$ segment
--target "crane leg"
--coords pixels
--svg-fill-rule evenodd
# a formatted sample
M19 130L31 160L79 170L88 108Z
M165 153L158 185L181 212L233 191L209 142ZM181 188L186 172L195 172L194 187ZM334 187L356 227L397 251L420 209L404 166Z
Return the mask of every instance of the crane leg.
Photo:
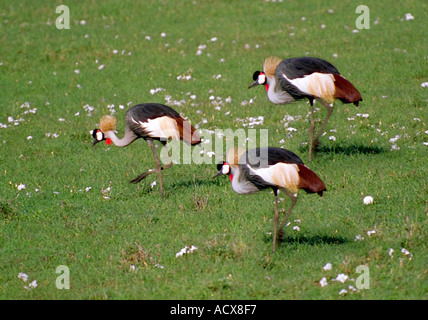
M162 172L161 164L156 152L153 142L151 139L148 139L147 141L151 148L155 159L156 165L156 170L158 173L159 183L161 196L163 199L163 190L162 175L161 170Z
M278 205L278 191L276 190L274 190L275 200L275 208L274 225L274 229L273 242L272 251L275 252L275 249L277 237L277 227L279 218Z
M313 101L310 102L311 112L311 117L310 122L311 120L310 130L309 145L309 149L308 162L311 162L313 147L313 139L315 126L314 119L314 112Z
M278 237L284 236L283 235L283 229L294 207L297 202L297 195L295 195L284 189L280 189L291 199L291 204L283 220L280 225L278 232Z
M315 128L314 117L314 113L313 102L310 103L311 107L311 120L309 150L308 162L311 162L312 154L315 148L315 147L319 145L319 139L322 134L325 127L333 111L333 106L327 103L323 100L317 98L317 102L318 101L323 104L323 105L327 110L327 114L320 127L317 134L316 135L314 139L314 135Z
M155 159L156 165L156 169L152 169L146 172L139 175L139 176L129 182L135 184L146 178L149 175L155 172L158 172L159 182L161 193L161 197L163 197L163 187L161 171L167 169L172 166L172 162L168 155L168 162L165 166L161 166L161 164L158 157L152 140L148 139L147 140L147 141L152 150Z
M149 175L157 171L155 170L157 169L152 169L148 171L144 173L143 173L134 179L129 182L135 184L146 178ZM161 167L161 170L165 170L171 167L172 166L172 162L170 162L164 166Z

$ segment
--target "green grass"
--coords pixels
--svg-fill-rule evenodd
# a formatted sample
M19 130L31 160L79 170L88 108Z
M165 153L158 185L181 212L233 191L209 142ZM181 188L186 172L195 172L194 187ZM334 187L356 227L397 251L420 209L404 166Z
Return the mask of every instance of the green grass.
M428 89L420 86L427 78L426 26L428 6L425 1L406 1L402 6L392 6L385 0L369 4L371 28L354 33L357 1L302 2L228 1L113 1L69 1L71 29L58 30L55 26L57 4L44 1L2 1L0 5L0 86L1 90L0 123L8 126L0 129L0 299L427 299L428 246L427 217L427 115ZM284 58L307 55L329 59L361 92L364 100L358 108L337 102L320 150L310 166L325 182L328 190L323 198L301 193L285 237L272 255L273 195L268 191L245 197L234 193L227 178L211 179L216 172L215 163L176 165L163 174L165 198L161 201L158 186L149 186L157 177L151 176L136 186L127 182L154 165L150 149L143 140L124 148L108 147L101 143L92 149L90 132L112 104L118 118L118 133L122 136L127 106L144 102L165 102L170 95L170 105L204 129L249 129L236 119L264 116L264 122L255 129L269 129L269 145L286 147L307 160L308 106L304 101L285 106L272 106L262 88L247 90L254 71L261 68L264 57L275 54ZM347 286L357 284L352 280L343 283L331 281L341 272L356 280L358 265L369 266L371 287L354 292ZM55 287L58 265L69 266L71 290L60 290ZM282 120L286 114L295 117L288 125L298 130L289 134ZM197 246L196 252L175 257L184 246ZM209 97L220 97L224 103L219 111ZM365 195L374 196L374 204L366 206L362 201ZM29 275L27 284L17 277L20 271ZM38 285L35 289L23 288L35 279ZM177 80L179 75L192 75L189 81ZM322 288L318 282L325 276L329 284ZM415 20L405 21L405 13L413 13ZM207 45L200 56L196 54L199 45ZM323 271L324 264L332 263L332 270ZM165 88L152 96L150 89ZM83 108L88 104L95 109L89 113ZM347 295L339 295L340 289L348 289ZM412 254L404 256L402 247ZM180 106L172 104L184 99ZM280 207L288 207L287 199Z

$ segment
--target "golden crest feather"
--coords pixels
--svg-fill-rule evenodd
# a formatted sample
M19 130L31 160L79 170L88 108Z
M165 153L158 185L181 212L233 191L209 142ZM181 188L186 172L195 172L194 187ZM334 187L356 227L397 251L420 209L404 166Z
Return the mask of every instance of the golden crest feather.
M105 132L110 131L114 131L116 128L117 121L116 117L109 115L104 115L100 120L100 125L99 123L100 129L101 131L105 133Z
M274 77L277 66L281 63L282 59L278 57L274 56L270 56L265 59L263 65L263 70L265 74L269 77Z
M245 149L236 146L234 147L229 149L226 156L227 162L231 165L236 165L240 164L238 162L241 157L245 152Z

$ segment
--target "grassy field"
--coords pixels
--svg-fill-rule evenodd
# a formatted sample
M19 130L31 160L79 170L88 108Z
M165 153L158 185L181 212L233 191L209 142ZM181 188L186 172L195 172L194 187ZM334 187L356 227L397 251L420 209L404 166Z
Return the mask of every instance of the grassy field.
M411 0L392 6L387 0L365 3L370 10L370 29L356 29L358 1L167 1L7 1L0 2L0 299L428 299L427 173L428 169L428 87L421 85L428 81L427 29L428 2ZM325 181L328 190L323 197L301 193L284 238L272 255L273 195L268 191L249 196L234 194L226 177L212 179L224 149L209 158L208 152L217 138L214 130L268 130L268 145L294 150L305 162L308 158L309 105L304 101L284 106L270 104L262 87L247 89L254 71L261 69L264 57L271 55L283 57L316 56L332 62L360 91L364 99L359 108L337 102L320 149L309 166ZM141 139L125 149L99 144L91 149L92 138L89 131L95 128L102 115L113 113L118 117L118 135L122 137L126 108L142 102L164 102L186 116L204 133L205 143L190 150L197 156L205 148L203 164L178 164L163 173L165 198L161 200L154 174L136 186L127 182L155 165L148 144ZM56 29L56 6L66 3L70 12L70 29ZM70 289L57 289L57 266L68 266ZM357 289L358 277L364 275L369 288ZM198 248L190 253L176 256L185 246ZM373 196L373 205L363 205L364 196ZM357 267L362 265L370 270L358 274ZM28 281L18 278L19 273L26 273ZM288 198L279 204L286 209Z

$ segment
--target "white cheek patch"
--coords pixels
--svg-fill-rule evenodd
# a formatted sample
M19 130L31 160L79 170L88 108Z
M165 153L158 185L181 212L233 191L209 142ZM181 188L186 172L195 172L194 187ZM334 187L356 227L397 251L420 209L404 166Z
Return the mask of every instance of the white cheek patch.
M96 134L96 138L98 141L102 141L103 139L103 133L101 131L97 131Z
M224 164L222 167L222 174L228 174L230 171L230 166L228 164Z
M265 83L266 81L266 77L265 75L261 73L260 75L259 73L258 80L257 78L259 84L261 85Z

